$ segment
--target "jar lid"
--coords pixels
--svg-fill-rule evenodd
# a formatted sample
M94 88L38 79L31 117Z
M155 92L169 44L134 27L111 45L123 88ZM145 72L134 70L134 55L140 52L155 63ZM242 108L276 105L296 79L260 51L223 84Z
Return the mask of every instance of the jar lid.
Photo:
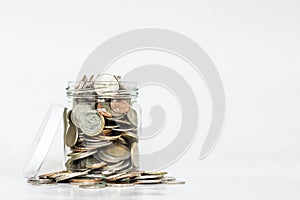
M51 105L46 115L45 116L43 121L39 128L32 145L29 156L28 155L27 165L24 171L24 176L25 178L29 178L36 177L40 170L50 149L52 143L55 137L59 131L58 131L62 118L64 110L67 110L62 105L55 103Z

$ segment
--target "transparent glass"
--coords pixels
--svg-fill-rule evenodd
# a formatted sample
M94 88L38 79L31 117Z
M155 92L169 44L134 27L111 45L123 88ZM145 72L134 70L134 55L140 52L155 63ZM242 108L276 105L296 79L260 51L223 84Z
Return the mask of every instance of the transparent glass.
M138 92L137 86L135 82L84 81L86 82L79 81L77 82L69 82L66 89L68 104L68 108L64 115L64 134L65 166L70 171L83 171L90 170L94 173L102 173L110 171L114 172L128 170L135 170L139 168L138 136L140 131L140 123L141 109L137 102Z

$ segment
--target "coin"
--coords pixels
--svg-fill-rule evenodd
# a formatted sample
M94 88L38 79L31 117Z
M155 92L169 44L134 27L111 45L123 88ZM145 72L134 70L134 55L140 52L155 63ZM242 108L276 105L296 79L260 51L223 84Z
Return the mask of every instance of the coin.
M89 110L91 111L87 111L82 114L79 119L79 126L83 132L85 134L89 136L95 136L100 134L104 127L104 120L103 116L98 113L98 112L94 110Z
M106 147L103 151L105 154L115 157L121 158L123 161L123 159L127 159L130 155L130 152L128 148L124 145L117 143L115 143L111 145Z
M167 174L167 172L159 171L153 171L151 172L144 172L143 175L163 175Z
M43 179L35 178L31 178L27 180L27 182L32 184L39 185L46 184L50 184L54 182L55 183L54 179L45 178Z
M159 179L154 179L152 180L139 180L134 183L138 184L159 184L163 182Z
M161 178L162 182L174 181L177 179L174 177L169 176L165 176Z
M56 175L57 176L64 174L69 172L66 170L64 170L62 171L55 172L44 174L39 175L39 178L42 179L50 179L48 178L53 179L54 179Z
M111 156L101 152L100 150L97 155L99 158L105 162L110 163L110 164L113 163L119 163L123 160L120 158Z
M82 115L84 113L88 111L93 110L93 108L90 104L84 103L80 103L76 105L73 109L71 115L71 119L74 125L78 127L80 127L79 124L79 119Z
M111 99L110 106L112 110L113 111L117 113L123 114L127 112L128 112L129 108L130 108L128 102L126 100L122 99L113 99L112 101Z
M81 179L70 179L70 182L77 183L90 183L88 184L95 183L100 183L103 181L99 179L84 178L79 178Z
M127 173L125 172L119 172L119 173L112 175L109 176L105 179L108 181L112 181L117 180L117 178Z
M107 165L107 163L101 162L102 163L98 163L85 166L89 169L98 169L103 167Z
M115 112L111 109L110 104L109 102L98 102L98 104L100 103L101 110L109 113L112 115L113 119L120 118L121 118L125 115L124 114ZM110 116L109 118L111 118Z
M94 154L97 153L97 150L93 150L95 151L89 151L80 153L74 156L71 156L70 160L72 161L80 159L85 158Z
M97 189L104 188L107 186L105 184L101 183L99 184L85 185L79 185L79 188L86 189Z
M135 183L107 183L107 186L112 187L131 187L135 186Z
M85 172L76 172L65 174L62 175L55 178L56 182L58 182L70 179L76 177L88 174L88 171L83 171Z
M130 132L124 132L120 135L125 138L131 142L137 142L138 140L138 135L134 133Z
M132 178L139 176L144 172L141 171L135 171L131 172L128 172L122 175L115 178L115 180L127 179Z
M155 179L159 179L163 177L163 175L142 175L134 178L136 179L134 180L142 180Z
M108 74L100 74L95 78L94 87L98 95L103 95L111 93L113 91L117 91L119 88L118 80L112 75Z
M173 181L168 181L162 182L165 184L185 184L185 181L175 180Z
M82 88L84 84L87 79L87 77L85 74L80 81L79 81L75 87L75 89L81 89Z
M67 114L68 116L67 109L68 108L64 108L63 114L63 118L64 132L64 137L65 137L67 130L68 122L67 124L68 118Z
M78 137L78 133L77 129L73 123L71 122L70 121L68 130L65 136L65 140L66 146L71 147L72 147L76 144Z
M137 113L131 106L127 113L127 117L129 121L130 121L133 126L138 126L138 120Z
M135 142L131 144L131 161L134 167L138 168L139 166L139 153L138 144Z

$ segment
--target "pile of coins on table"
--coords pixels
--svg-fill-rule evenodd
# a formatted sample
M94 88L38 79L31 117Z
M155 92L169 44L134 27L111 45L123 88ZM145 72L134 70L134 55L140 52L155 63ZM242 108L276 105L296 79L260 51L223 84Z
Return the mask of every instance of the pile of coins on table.
M109 173L109 172L98 174L94 174L92 169L82 172L77 172L63 171L50 173L41 175L37 178L32 178L27 181L33 185L55 185L64 183L68 183L72 185L78 186L79 188L90 189L97 189L107 187L130 187L141 184L145 185L158 184L184 184L184 181L177 180L171 176L166 176L167 172L156 172L132 171L126 171L114 173Z
M93 170L94 174L109 170L117 171L138 169L139 165L138 136L138 116L137 111L133 108L132 103L137 94L136 88L130 88L126 82L120 82L120 77L106 74L100 74L94 80L94 75L89 78L84 76L81 81L77 82L73 88L67 88L68 94L71 99L72 109L65 112L65 144L69 153L67 155L68 159L65 164L67 170L78 172L85 171L95 166L98 168Z

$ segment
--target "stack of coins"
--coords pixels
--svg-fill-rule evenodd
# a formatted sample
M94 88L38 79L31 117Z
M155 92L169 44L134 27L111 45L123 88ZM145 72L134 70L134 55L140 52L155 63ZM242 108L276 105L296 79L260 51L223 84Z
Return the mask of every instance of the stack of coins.
M33 185L55 185L61 183L68 183L72 185L78 186L79 188L90 189L97 189L107 187L130 187L141 184L145 185L160 184L185 184L185 181L176 180L176 178L171 176L166 176L167 172L147 172L134 170L134 171L113 172L105 171L104 173L98 174L93 173L93 169L91 169L86 171L80 172L60 171L41 175L37 178L32 178L27 181Z
M65 164L68 171L75 172L82 172L93 169L93 173L98 174L110 170L115 172L135 170L139 168L138 132L139 128L139 124L137 112L133 106L137 91L133 88L128 88L126 84L121 82L119 77L106 74L101 74L95 77L93 76L89 77L85 76L71 88L67 88L69 97L71 97L72 109L66 111L64 115L65 131L64 137L67 160Z

